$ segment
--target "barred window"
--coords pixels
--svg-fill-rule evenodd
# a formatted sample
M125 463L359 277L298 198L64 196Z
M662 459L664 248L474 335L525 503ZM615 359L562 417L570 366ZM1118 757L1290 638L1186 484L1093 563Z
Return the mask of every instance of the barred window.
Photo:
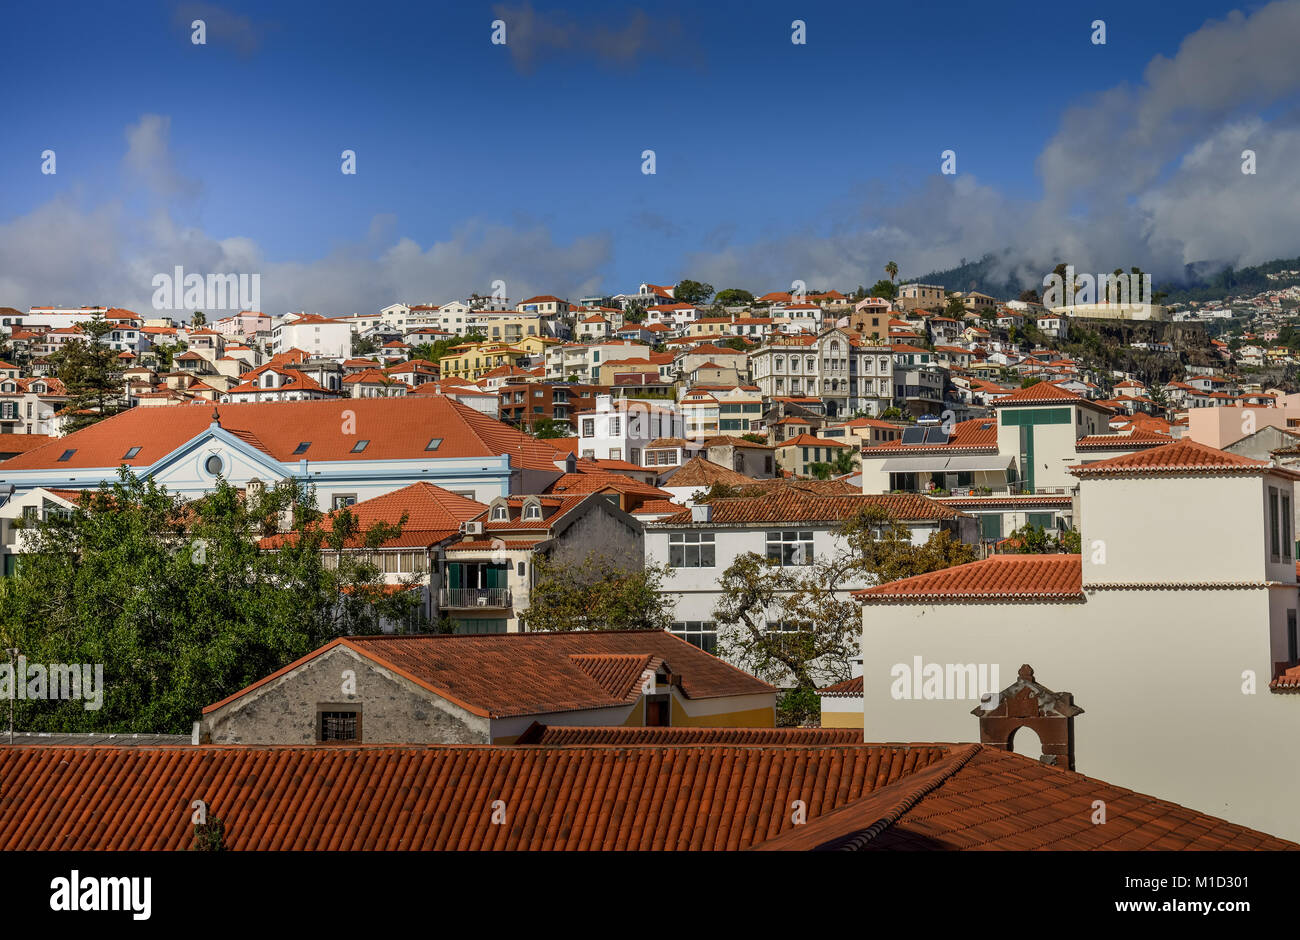
M318 713L318 742L345 741L360 741L360 710L341 710L327 711L323 710Z

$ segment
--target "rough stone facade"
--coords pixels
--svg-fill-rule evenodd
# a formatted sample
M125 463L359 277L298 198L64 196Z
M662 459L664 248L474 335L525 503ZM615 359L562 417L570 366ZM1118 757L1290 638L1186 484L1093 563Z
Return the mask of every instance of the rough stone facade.
M201 741L215 744L298 745L318 743L318 712L360 708L360 743L489 743L490 719L474 714L369 661L344 646L338 646L201 718ZM345 670L355 675L355 695L345 692Z

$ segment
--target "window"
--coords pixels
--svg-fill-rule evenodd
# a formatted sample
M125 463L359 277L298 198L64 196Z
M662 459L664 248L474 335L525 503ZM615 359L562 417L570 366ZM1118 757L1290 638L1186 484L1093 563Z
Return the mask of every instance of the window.
M669 566L675 568L713 568L715 564L714 533L684 532L670 534L669 557Z
M1049 531L1053 528L1053 513L1028 513L1027 521L1029 526Z
M300 455L306 452L311 445L312 442L300 442L294 450L293 455Z
M1002 514L998 513L986 513L979 516L980 524L980 533L981 539L987 540L994 539L998 539L1002 537Z
M352 447L351 452L354 453L359 453L365 450L370 442L367 438L359 441Z
M220 456L212 455L207 458L204 463L205 471L214 476L221 473L223 468L223 462Z
M1300 638L1297 631L1297 611L1293 609L1287 609L1287 633L1288 655L1288 665L1293 666L1300 664Z
M811 564L814 556L813 535L812 531L768 531L767 536L767 558L783 566L801 566Z
M608 436L613 437L618 437L621 433L621 419L618 417L611 417L609 420L609 427Z
M1291 497L1284 494L1281 497L1281 515L1283 560L1287 561L1291 560L1293 547Z
M1279 491L1275 487L1268 487L1268 494L1269 505L1268 509L1269 521L1270 555L1273 562L1280 561Z
M430 440L425 449L427 451L436 451L440 446L443 439L434 437Z
M76 451L75 449L70 449L63 452L56 462L64 462L69 461Z
M524 520L539 520L543 517L540 505L536 503L530 503L524 508L523 517Z
M332 508L336 510L357 504L357 498L355 494L335 494L332 498Z
M328 711L322 707L318 712L318 729L317 738L318 744L337 741L361 741L361 714L359 709L336 710L331 707Z
M686 621L684 622L674 622L670 632L709 653L716 653L717 645L717 638L716 623L712 621Z
M594 419L588 418L584 418L582 421L582 437L595 437L595 424Z
M139 446L133 446L124 455L123 459L131 459L138 455L138 454L142 448Z
M508 521L509 518L508 507L504 504L492 508L491 521Z

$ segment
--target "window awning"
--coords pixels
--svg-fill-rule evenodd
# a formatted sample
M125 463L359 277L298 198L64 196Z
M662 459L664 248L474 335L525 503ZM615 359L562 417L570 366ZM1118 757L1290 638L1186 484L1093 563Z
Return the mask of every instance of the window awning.
M946 468L951 457L946 455L938 456L886 458L879 469L885 472L900 472L904 473L921 472L941 472Z
M947 472L998 471L1005 471L1010 465L1013 459L1009 456L993 455L955 455L950 458L946 468Z
M887 458L880 466L880 471L905 473L924 472L938 473L945 472L1005 471L1012 462L1011 456L992 455L940 455Z

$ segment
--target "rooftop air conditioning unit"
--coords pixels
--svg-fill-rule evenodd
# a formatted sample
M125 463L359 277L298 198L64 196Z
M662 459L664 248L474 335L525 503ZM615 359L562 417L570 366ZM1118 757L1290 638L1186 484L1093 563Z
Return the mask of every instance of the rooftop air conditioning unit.
M471 535L483 535L483 523L478 521L462 522L460 527L462 534Z

